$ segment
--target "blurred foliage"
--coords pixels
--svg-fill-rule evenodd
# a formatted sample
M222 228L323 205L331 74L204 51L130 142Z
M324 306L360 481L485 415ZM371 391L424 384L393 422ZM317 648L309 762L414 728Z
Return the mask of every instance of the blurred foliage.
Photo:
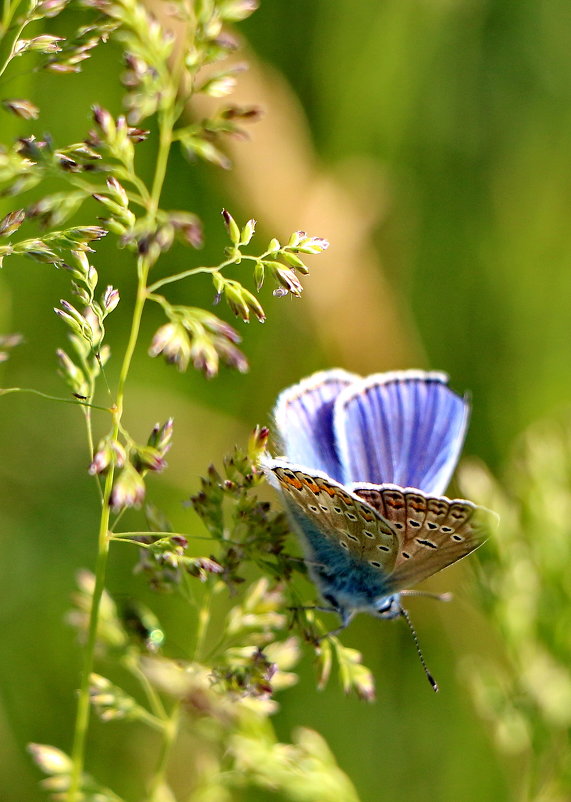
M460 476L465 493L477 496L501 514L502 534L482 556L477 585L483 606L502 642L502 659L482 653L467 666L466 674L478 711L487 721L500 754L518 756L524 769L519 779L522 799L562 802L571 796L571 758L567 747L571 733L571 641L569 637L571 605L569 514L571 510L571 427L567 419L563 424L552 421L533 425L517 445L501 485L478 463L465 465Z
M389 367L387 352L410 352L410 366L418 366L416 342L422 342L426 364L450 372L455 388L472 390L473 416L467 450L482 455L498 471L514 438L532 421L568 406L571 277L567 231L571 202L568 147L571 103L571 28L567 3L495 0L336 0L334 14L329 0L266 2L240 29L265 64L283 72L293 90L279 112L293 120L301 102L322 173L352 197L367 175L376 191L366 194L366 214L377 213L372 238L393 295L381 303L361 258L345 263L358 292L362 281L366 290L359 312L342 332L354 355L340 366L373 371ZM494 638L493 600L483 621L463 599L465 570L461 565L437 580L432 588L457 590L456 602L441 609L419 601L412 612L442 693L435 697L426 687L406 630L364 619L355 622L343 641L361 648L380 688L377 704L365 706L331 686L318 694L308 658L302 659L299 685L282 694L275 722L280 739L300 725L321 731L364 802L381 798L446 801L518 798L522 764L530 753L529 720L549 723L525 680L531 712L513 706L514 673L522 658L506 651L504 622ZM38 774L24 753L25 742L66 743L80 665L71 632L61 626L73 589L76 567L93 564L95 533L88 530L95 513L80 420L69 410L29 397L5 397L1 407L0 507L3 657L0 666L0 765L5 802L36 802ZM141 354L134 366L132 388L141 400L140 417L128 422L144 438L148 433L145 421L176 417L177 436L169 456L170 470L154 482L154 497L160 506L174 509L173 525L184 530L199 523L180 501L197 491L199 472L243 439L256 421L265 422L277 391L310 371L339 362L339 352L328 346L331 330L339 327L339 316L322 308L323 283L340 280L324 260L307 283L305 300L280 302L264 327L248 331L249 375L223 374L216 383L174 372ZM32 386L59 393L55 354L62 332L50 308L58 304L69 279L47 266L19 260L0 272L0 335L21 331L25 339L0 366L2 385ZM119 51L110 43L87 63L83 75L58 78L23 68L11 78L10 95L28 98L40 108L39 124L58 141L79 141L88 126L92 101L119 113ZM212 167L189 164L177 155L167 193L171 208L191 208L202 217L207 235L200 262L208 265L226 244L217 219L229 192ZM507 736L522 735L520 751L498 751L472 710L465 673L456 679L456 659L468 652L495 666L503 659L507 688L497 690L498 673L492 677L492 694L506 713ZM156 745L151 735L126 738L113 722L93 727L89 769L126 795L135 791L116 769L125 761L153 760ZM259 170L251 179L267 205L296 206L298 227L307 226L301 193L292 198L270 171ZM125 278L128 262L105 240L98 246L101 280L119 287L124 304L132 303ZM513 500L498 511L508 513L503 562L483 561L483 571L531 563L538 556L514 541L511 515L521 515ZM552 593L541 562L515 590L512 582L501 590L504 607L521 623L520 601L530 604L536 582ZM118 549L108 585L115 597L141 596L141 578L132 574L132 552ZM181 607L142 593L176 643L187 645L188 620ZM569 617L569 598L557 590L542 617L541 648L553 649L554 629ZM384 342L363 335L370 320L397 314L404 325ZM315 230L332 241L329 259L351 234L325 205L331 224ZM26 136L38 125L0 111L3 136ZM274 163L301 157L292 137L272 141ZM209 304L212 286L206 281L198 290L179 289L178 303ZM259 214L250 185L234 187L245 220ZM155 153L144 142L138 148L142 174L150 174ZM176 249L166 256L165 275L187 267ZM46 32L65 35L75 22L55 19ZM127 335L109 321L111 345L121 348ZM147 343L162 320L151 313L143 331ZM236 164L260 135L252 128L253 143L239 143ZM482 692L481 710L489 717L489 696ZM558 444L549 439L547 468ZM269 797L246 791L248 802ZM12 208L1 198L0 218ZM287 218L277 236L293 230ZM488 730L500 720L494 707ZM542 543L553 528L541 525ZM545 684L532 681L536 696ZM554 528L564 535L565 519ZM556 646L559 661L567 646Z

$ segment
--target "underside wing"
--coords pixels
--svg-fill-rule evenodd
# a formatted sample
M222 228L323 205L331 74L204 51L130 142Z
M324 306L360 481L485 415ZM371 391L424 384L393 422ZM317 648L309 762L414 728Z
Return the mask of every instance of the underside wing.
M402 589L407 585L417 583L464 557L481 545L497 522L495 514L466 500L458 499L451 500L445 497L430 497L413 488L402 488L392 485L353 485L353 492L377 510L398 533L399 547L391 578L396 589Z
M399 544L396 532L380 514L364 500L324 475L305 471L282 460L270 460L265 467L273 483L277 485L302 516L296 515L296 520L303 530L304 517L312 529L320 532L322 536L349 555L387 573L393 570L397 556Z

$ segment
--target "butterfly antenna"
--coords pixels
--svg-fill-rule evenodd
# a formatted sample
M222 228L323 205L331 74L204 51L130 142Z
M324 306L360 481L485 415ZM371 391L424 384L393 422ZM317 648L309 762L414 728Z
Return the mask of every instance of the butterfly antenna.
M428 680L435 692L439 691L438 685L428 668L421 649L418 637L407 610L401 607L401 614L408 626L410 631L422 666Z
M404 590L399 592L401 596L406 596L410 597L412 596L429 598L440 601L445 602L451 601L453 598L453 594L449 592L442 593L440 594L427 591L417 590Z

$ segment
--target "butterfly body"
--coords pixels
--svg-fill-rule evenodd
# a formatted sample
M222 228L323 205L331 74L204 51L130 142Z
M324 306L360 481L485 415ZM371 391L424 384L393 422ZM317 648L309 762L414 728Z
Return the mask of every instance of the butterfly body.
M442 495L456 464L464 437L468 415L468 404L448 388L445 374L416 371L393 372L362 379L340 370L320 372L283 392L277 401L275 417L286 458L268 459L262 464L270 482L281 492L290 519L302 542L309 573L329 607L339 613L344 627L358 611L390 619L405 613L400 604L400 592L469 554L482 543L495 515L463 499L450 499Z

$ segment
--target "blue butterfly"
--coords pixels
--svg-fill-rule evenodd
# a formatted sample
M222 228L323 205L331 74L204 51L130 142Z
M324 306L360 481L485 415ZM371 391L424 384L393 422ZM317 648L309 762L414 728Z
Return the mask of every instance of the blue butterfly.
M443 497L457 463L465 437L470 405L448 387L445 373L413 370L377 374L365 378L337 369L319 372L284 390L278 398L273 415L285 458L267 459L262 463L269 480L281 493L291 521L302 542L309 573L330 609L340 614L341 624L331 635L345 628L358 611L384 618L406 617L416 642L416 636L400 600L406 589L471 553L483 542L496 514L465 500ZM421 656L422 663L431 682L436 687Z

